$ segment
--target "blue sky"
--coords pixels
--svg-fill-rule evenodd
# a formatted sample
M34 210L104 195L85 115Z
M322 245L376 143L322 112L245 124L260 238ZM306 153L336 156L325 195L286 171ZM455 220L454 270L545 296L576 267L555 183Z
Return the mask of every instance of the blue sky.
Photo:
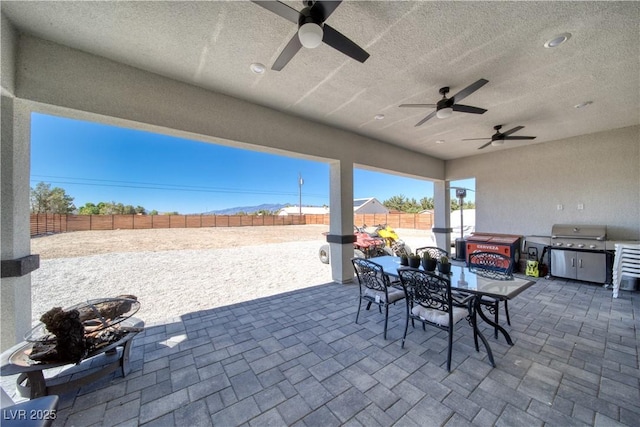
M33 113L31 139L31 187L40 182L50 183L52 187L62 187L73 199L77 208L87 203L116 202L162 212L198 213L241 206L253 206L265 203L298 203L298 175L303 177L302 205L320 206L329 204L329 165L324 163L228 147L142 131L59 117ZM419 200L423 197L433 197L433 186L432 182L357 169L354 173L354 198L375 197L382 202L396 194ZM474 180L464 180L452 184L474 188ZM474 200L474 193L469 191L467 200Z

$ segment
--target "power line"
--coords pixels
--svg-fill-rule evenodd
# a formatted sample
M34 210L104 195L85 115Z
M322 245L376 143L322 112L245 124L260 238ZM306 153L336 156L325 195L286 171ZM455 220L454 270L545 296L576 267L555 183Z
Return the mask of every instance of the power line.
M155 183L128 181L124 181L97 179L73 177L65 177L35 174L31 176L32 180L37 177L42 178L55 178L48 183L77 185L107 187L120 188L131 188L170 191L218 193L235 194L253 194L276 195L283 195L287 196L299 194L296 192L272 191L248 189L197 186ZM320 197L327 197L326 195L318 194L309 194L309 196ZM78 181L96 181L98 182L76 182ZM67 180L76 180L76 181L65 181Z

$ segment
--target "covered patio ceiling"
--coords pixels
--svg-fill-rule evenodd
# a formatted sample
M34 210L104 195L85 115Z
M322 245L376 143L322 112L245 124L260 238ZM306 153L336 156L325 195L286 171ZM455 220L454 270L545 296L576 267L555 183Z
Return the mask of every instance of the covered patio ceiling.
M1 11L19 31L216 92L446 160L540 143L640 124L640 2L449 2L405 1L401 2L343 1L326 22L371 54L364 64L353 60L324 44L313 50L302 48L280 72L269 69L296 31L296 25L249 1L89 2L38 2L2 1ZM434 110L429 108L398 108L399 104L434 103L440 99L439 88L450 86L450 97L481 78L490 82L463 100L463 104L488 109L484 115L456 113L448 119L433 118L417 128L416 124ZM462 141L468 138L490 138L494 125L504 125L503 131L518 126L526 127L513 135L537 136L533 141L507 141L503 146L477 149L487 141ZM542 45L560 33L572 34L566 43L550 50ZM255 74L249 69L252 62L266 65L265 74ZM287 2L289 6L301 11L303 2ZM575 107L588 101L586 108Z

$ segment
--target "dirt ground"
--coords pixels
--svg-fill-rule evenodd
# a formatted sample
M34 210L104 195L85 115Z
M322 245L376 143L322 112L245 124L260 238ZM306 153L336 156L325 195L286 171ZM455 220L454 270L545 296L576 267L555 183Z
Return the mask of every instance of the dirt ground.
M198 228L183 228L132 230L84 231L61 233L31 238L31 252L40 255L41 259L69 258L116 252L126 252L159 251L193 249L215 249L297 241L324 240L322 233L328 231L329 227L324 225L291 225L287 226L273 226Z
M328 232L329 227L325 225L291 225L287 226L271 226L200 228L184 228L133 230L83 231L54 234L31 238L31 252L40 255L41 259L71 258L117 252L137 252L150 251L155 252L173 250L198 249L216 249L300 241L325 241L324 232ZM431 236L431 231L406 229L397 229L399 236L413 248L421 246L428 246Z

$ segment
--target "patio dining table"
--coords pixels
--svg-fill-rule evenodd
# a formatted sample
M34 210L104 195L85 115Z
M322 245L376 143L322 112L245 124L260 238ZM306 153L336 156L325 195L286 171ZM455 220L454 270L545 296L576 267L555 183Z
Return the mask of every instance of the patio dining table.
M501 326L497 324L486 315L482 309L481 298L485 296L506 300L512 299L533 285L534 281L524 279L516 277L510 280L499 280L494 278L484 277L474 272L470 271L468 267L459 265L451 264L451 274L444 275L450 280L452 290L474 295L474 304L477 314L488 324L500 331L509 345L513 345L513 340L507 331ZM399 276L397 269L403 267L400 263L400 257L392 256L381 256L370 260L382 266L383 270L388 276L396 278ZM441 274L437 270L433 273ZM418 268L423 269L422 265Z

